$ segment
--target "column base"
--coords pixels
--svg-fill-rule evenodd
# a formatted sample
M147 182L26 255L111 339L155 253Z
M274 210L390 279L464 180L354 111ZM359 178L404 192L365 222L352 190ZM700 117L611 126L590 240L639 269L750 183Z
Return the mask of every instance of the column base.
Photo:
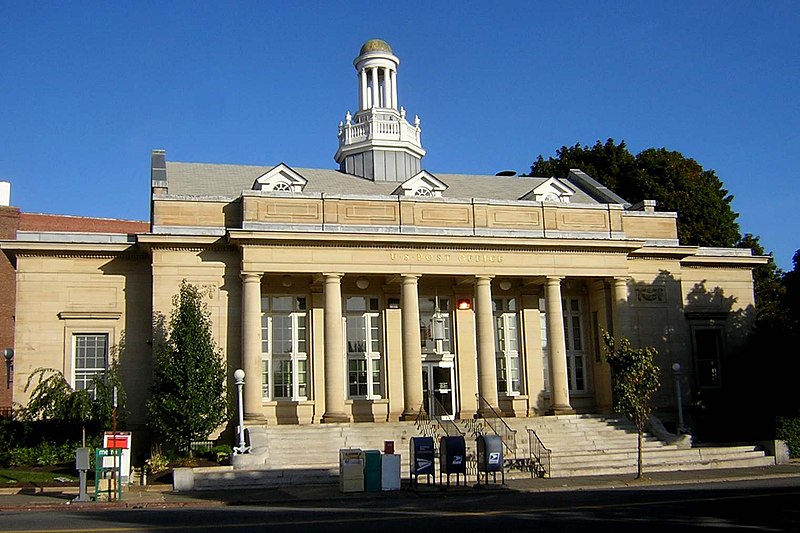
M321 419L321 423L348 423L351 421L349 416L343 413L325 413Z
M547 415L572 415L577 413L572 407L567 405L568 406L553 406L547 411Z
M419 420L420 416L419 412L411 412L407 413L403 413L400 417L400 421L414 421Z
M258 413L259 414L249 413L244 413L243 418L245 427L252 425L252 426L267 425L267 419L265 415Z

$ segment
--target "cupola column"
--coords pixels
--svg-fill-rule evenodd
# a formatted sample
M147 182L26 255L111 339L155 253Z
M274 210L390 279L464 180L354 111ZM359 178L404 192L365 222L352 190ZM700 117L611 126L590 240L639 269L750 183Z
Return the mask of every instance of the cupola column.
M371 107L374 108L379 107L380 97L380 88L378 76L378 68L371 68L372 88L372 98Z
M369 108L368 103L368 86L367 73L365 68L361 68L359 76L360 82L360 93L359 110L365 110Z
M397 75L396 71L390 71L391 87L392 96L391 107L396 110L398 109L397 81Z

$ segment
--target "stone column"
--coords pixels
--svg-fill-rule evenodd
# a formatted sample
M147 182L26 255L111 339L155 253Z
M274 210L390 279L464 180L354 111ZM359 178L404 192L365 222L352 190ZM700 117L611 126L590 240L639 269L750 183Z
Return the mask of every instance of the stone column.
M359 74L360 84L360 110L368 109L368 87L366 69L362 69Z
M478 381L479 393L490 406L498 410L497 377L496 373L494 323L490 284L492 276L476 276L475 301L477 343ZM480 401L478 407L479 412L487 409Z
M380 100L379 96L380 92L380 87L378 77L378 67L371 68L372 80L372 107L379 108Z
M630 338L631 333L628 318L628 278L622 277L616 277L613 281L613 296L614 300L613 311L614 315L613 320L613 334L616 339L623 337Z
M397 81L397 73L393 69L390 73L392 93L392 109L398 109Z
M383 68L383 90L384 98L382 107L388 108L392 108L392 98L391 87L390 72L389 68Z
M563 318L561 287L561 277L548 277L546 281L546 321L549 352L550 385L551 391L551 413L556 414L568 414L574 412L569 402L569 394L567 372L566 348Z
M245 373L245 383L243 392L244 418L250 421L261 421L265 418L262 409L263 400L262 387L262 362L261 309L261 273L242 272L241 276L243 281L242 300L242 349L241 366Z
M422 387L422 375L420 326L418 292L418 275L402 275L401 305L402 321L402 347L403 369L404 410L402 420L416 420L423 400Z
M321 422L349 422L349 417L345 412L345 402L344 345L342 333L342 308L341 283L342 273L324 273L324 353L325 405L326 410Z

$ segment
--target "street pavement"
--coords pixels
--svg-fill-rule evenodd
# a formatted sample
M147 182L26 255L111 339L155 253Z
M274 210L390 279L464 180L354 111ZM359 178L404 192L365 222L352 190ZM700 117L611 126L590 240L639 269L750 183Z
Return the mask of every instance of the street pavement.
M632 475L592 476L569 478L538 478L506 479L505 484L493 484L476 486L473 477L466 486L427 484L423 481L414 489L404 480L402 490L389 492L341 493L338 484L314 485L294 485L281 487L209 491L175 492L170 485L131 486L124 488L121 501L109 502L75 502L78 492L77 486L24 488L0 487L0 513L27 510L88 510L199 507L213 507L237 505L286 504L309 502L361 501L368 499L436 498L443 496L473 495L488 491L504 491L533 493L540 492L606 490L640 488L705 483L721 483L754 480L800 478L800 462L754 468L718 469L645 473L645 479L638 480Z

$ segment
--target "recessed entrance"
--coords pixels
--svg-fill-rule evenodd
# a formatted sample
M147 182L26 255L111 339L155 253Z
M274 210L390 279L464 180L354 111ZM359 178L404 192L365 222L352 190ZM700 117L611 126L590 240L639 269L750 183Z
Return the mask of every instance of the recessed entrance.
M448 420L453 420L455 411L455 396L453 392L454 378L454 369L452 363L445 362L429 363L423 362L422 369L422 380L424 401L425 407L429 415Z

